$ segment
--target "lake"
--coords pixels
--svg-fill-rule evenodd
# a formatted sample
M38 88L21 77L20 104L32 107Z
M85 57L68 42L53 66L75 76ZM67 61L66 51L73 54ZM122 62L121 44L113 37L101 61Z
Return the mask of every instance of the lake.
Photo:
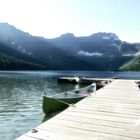
M96 77L100 78L107 77L112 77L116 76L121 79L140 79L140 72L113 72L107 71L109 72L100 71L102 72L94 71L47 71L49 72L43 71L33 71L35 72L29 71L15 71L17 72L9 71L0 71L0 129L1 127L0 134L0 139L3 140L12 140L30 130L40 124L41 124L44 119L44 114L42 111L42 96L45 91L48 95L56 94L64 91L71 90L76 88L76 85L72 84L57 83L57 77L64 76L73 76Z

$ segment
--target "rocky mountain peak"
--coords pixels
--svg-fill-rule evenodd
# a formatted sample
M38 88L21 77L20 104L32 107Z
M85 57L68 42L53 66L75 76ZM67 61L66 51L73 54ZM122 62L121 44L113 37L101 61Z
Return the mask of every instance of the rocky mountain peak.
M70 39L71 38L75 38L74 34L72 33L65 33L67 34L63 34L59 37L61 38Z
M113 40L111 39L116 40L120 40L116 34L114 33L113 33L99 32L97 33L95 33L90 36L91 38L95 38L107 40Z

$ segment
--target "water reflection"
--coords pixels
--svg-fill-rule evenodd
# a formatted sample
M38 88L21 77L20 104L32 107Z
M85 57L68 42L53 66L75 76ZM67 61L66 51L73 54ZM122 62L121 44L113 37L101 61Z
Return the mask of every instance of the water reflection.
M50 119L53 115L45 116L44 118L44 114L42 111L42 99L41 95L45 92L49 95L51 95L69 90L76 88L79 88L79 85L69 84L62 83L64 84L57 83L57 79L55 79L59 76L74 76L95 77L111 77L115 75L116 76L120 78L131 79L140 79L140 72L106 72L82 71L78 71L74 72L74 71L47 72L22 72L18 71L20 72L0 72L0 127L2 128L0 132L0 139L3 140L12 140L28 131L33 128L42 123L42 120Z
M45 92L50 95L54 94L73 89L75 85L67 84L68 85L60 84L58 86L57 79L54 77L43 77L26 75L22 74L22 75L18 74L18 75L14 74L14 76L9 74L3 74L1 75L0 76L0 127L3 128L0 132L0 139L5 140L10 140L14 139L22 134L23 134L33 128L42 123L42 119L44 118L44 114L42 111L42 97L41 95ZM51 115L52 116L47 116L47 120L48 119L53 116Z

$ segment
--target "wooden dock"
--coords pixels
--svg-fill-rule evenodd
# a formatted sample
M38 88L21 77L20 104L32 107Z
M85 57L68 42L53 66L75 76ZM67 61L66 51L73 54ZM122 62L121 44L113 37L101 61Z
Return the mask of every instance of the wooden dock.
M103 88L99 90L94 94L84 99L75 105L75 107L70 107L61 113L49 120L34 129L37 131L31 131L17 138L17 140L140 140L140 92L134 80L114 80L113 82Z

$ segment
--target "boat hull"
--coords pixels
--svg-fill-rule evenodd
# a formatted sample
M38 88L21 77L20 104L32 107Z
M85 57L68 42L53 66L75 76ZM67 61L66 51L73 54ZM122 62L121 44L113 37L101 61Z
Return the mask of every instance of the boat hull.
M71 83L76 84L77 82L75 78L69 77L61 77L57 79L58 82L65 83Z
M68 104L73 104L83 99L84 98L86 97L71 98L68 98L64 99L66 98L61 99L57 99L45 96L43 96L43 103L42 104L43 112L47 115L51 113L59 110L65 109L70 105Z

